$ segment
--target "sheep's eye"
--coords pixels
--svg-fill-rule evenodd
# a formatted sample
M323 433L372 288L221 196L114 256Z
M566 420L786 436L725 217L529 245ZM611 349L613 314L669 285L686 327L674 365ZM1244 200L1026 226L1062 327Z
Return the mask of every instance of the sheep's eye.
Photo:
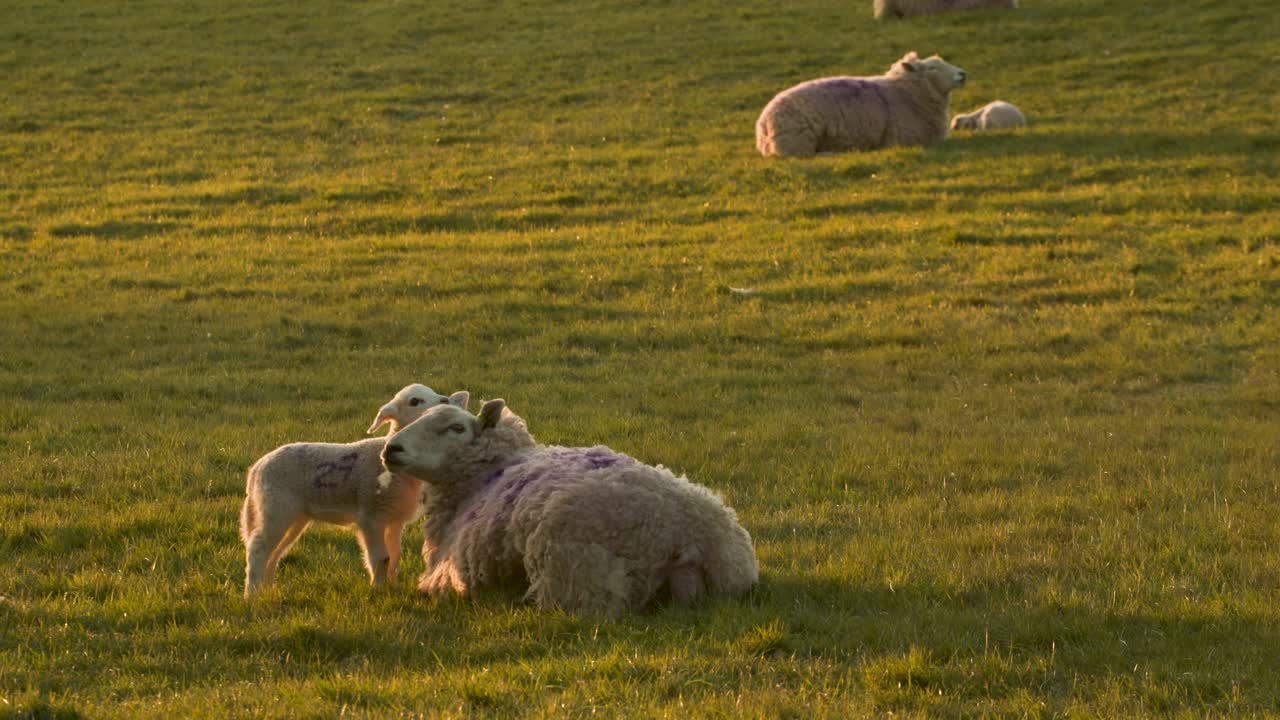
M454 424L449 427L449 431L459 434L465 432L464 426L460 424Z
M442 398L439 402L438 404L443 405L445 405L449 403L449 398Z
M410 406L416 407L424 401L420 398L414 398L409 401Z

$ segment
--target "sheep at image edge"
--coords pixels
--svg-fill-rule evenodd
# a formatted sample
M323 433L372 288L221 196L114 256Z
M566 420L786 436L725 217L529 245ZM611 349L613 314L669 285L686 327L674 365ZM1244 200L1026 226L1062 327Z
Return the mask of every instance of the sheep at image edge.
M277 565L312 521L355 526L366 569L375 587L394 577L398 569L403 526L420 516L421 481L405 476L383 476L380 457L387 436L346 443L292 443L277 448L257 460L247 472L246 498L240 514L240 531L246 550L245 598L272 584ZM430 408L444 403L465 407L470 395L465 390L446 397L421 384L413 384L401 389L378 413L368 432L390 423L388 436L419 417Z
M870 77L837 76L808 81L779 92L766 106L756 124L756 146L763 156L811 157L819 153L874 150L896 145L922 146L943 140L947 136L950 94L965 83L966 72L935 55L922 61L915 52L910 52L894 64L885 75Z
M1025 127L1027 123L1026 117L1019 108L1005 101L995 100L978 109L966 114L958 114L951 120L951 130L990 131Z
M900 18L912 16L934 14L953 11L992 8L1017 8L1017 0L874 0L873 13L875 18Z
M615 617L666 597L683 606L702 595L743 595L757 582L758 565L750 536L718 496L661 466L650 466L605 447L575 448L539 445L521 418L507 410L503 400L490 400L476 417L459 407L437 406L389 438L382 458L389 471L422 479L425 514L424 572L418 586L428 594L472 592L504 588L520 590L539 608Z

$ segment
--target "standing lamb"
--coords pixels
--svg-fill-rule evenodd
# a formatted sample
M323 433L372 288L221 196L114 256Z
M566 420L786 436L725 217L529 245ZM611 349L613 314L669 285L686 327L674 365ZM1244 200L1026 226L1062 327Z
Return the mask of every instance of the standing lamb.
M466 593L502 587L523 589L537 607L611 616L640 609L662 596L684 605L704 594L741 595L758 580L758 566L751 539L732 510L707 488L604 447L572 448L540 445L502 400L490 400L477 417L456 406L435 407L387 440L382 459L390 472L413 475L425 481L423 493L426 514L424 556L427 566L418 586L426 593Z
M1017 0L874 0L874 16L879 19L891 17L900 18L918 15L936 14L951 11L990 8L1017 8Z
M765 107L756 124L756 145L763 156L811 157L818 153L879 149L895 145L925 145L942 140L947 136L950 93L965 82L966 72L936 55L921 61L913 50L894 64L885 75L874 77L830 77L805 82L778 93Z
M252 597L259 589L272 584L277 565L313 520L355 527L372 585L379 586L398 571L403 526L420 516L421 481L410 477L396 476L380 479L382 472L379 456L386 442L386 436L346 444L326 443L292 443L277 448L256 461L247 473L246 498L240 514L240 533L246 549L245 598ZM445 397L418 383L403 388L380 410L368 433L388 423L392 426L387 437L437 405L448 404L464 408L470 396L464 390Z
M952 120L950 129L957 130L986 131L1018 128L1026 126L1027 122L1025 116L1016 106L1004 101L996 100L968 114L957 114Z

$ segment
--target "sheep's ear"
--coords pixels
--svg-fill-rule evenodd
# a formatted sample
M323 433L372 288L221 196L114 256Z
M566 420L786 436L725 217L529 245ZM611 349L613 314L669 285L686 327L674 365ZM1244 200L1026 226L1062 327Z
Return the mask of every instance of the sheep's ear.
M377 430L383 425L389 423L395 423L398 419L397 405L392 402L381 407L372 425L368 428L367 433L371 434Z
M482 431L494 427L499 421L506 406L504 399L494 399L485 402L478 416L479 422L479 430Z
M449 404L464 409L466 409L469 399L469 391L458 391L449 396Z

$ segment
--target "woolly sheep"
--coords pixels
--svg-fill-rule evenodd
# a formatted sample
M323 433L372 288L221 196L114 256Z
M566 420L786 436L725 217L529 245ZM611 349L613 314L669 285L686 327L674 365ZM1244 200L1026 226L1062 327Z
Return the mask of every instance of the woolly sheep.
M421 481L400 475L381 479L380 454L388 436L422 415L429 408L443 403L464 407L470 395L464 390L446 398L423 385L413 383L399 391L378 413L368 432L372 433L384 424L392 426L387 436L350 443L292 443L277 448L256 461L247 473L246 498L240 514L240 533L246 549L245 598L273 583L276 566L313 520L344 525L354 524L366 568L374 586L380 586L398 571L403 526L420 516Z
M925 145L945 139L948 128L948 111L951 92L965 83L966 72L935 55L923 61L911 51L893 65L885 75L874 77L829 77L805 82L778 93L765 107L756 124L756 146L763 156L811 157L818 153L879 149L895 145Z
M705 594L741 595L758 580L758 565L749 534L715 493L659 466L650 466L605 447L573 448L540 445L501 399L487 402L477 417L458 407L436 407L388 439L382 458L389 471L422 478L426 518L424 552L426 568L418 587L427 594L468 593L501 588L522 589L537 607L613 617L642 608L662 596L684 605Z
M876 18L881 19L889 17L899 18L920 15L933 14L961 10L988 8L1017 8L1017 0L874 0L873 11Z
M957 130L985 131L1018 128L1026 126L1027 122L1025 116L1016 106L998 99L968 114L957 114L952 120L950 129Z

